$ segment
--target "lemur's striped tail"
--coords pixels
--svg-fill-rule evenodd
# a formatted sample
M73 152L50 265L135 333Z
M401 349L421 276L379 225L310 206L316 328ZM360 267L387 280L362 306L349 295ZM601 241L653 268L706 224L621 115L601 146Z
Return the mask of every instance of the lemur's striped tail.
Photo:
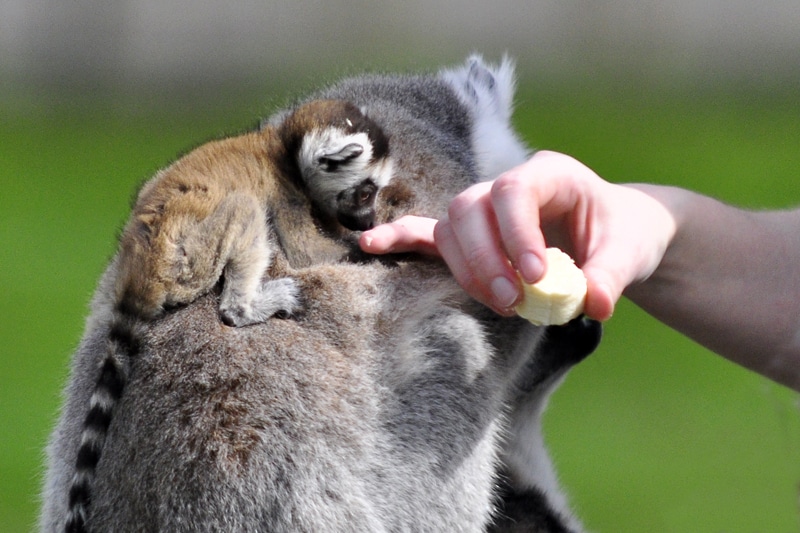
M75 465L75 473L69 489L68 512L65 528L65 533L79 533L86 532L89 507L91 500L91 486L102 453L114 410L122 395L125 384L125 365L122 361L138 353L138 342L134 334L135 319L118 312L109 333L107 354L101 366L95 388L90 400L89 410L83 424L83 428Z

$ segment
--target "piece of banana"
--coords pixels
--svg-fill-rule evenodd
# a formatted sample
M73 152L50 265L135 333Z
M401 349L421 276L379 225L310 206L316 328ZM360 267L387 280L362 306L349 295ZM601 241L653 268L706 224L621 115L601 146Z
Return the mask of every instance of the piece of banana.
M571 257L557 248L546 248L547 269L543 278L534 284L523 283L524 295L522 302L516 307L517 314L536 325L562 325L579 316L583 311L587 288L587 282L583 273L574 263Z

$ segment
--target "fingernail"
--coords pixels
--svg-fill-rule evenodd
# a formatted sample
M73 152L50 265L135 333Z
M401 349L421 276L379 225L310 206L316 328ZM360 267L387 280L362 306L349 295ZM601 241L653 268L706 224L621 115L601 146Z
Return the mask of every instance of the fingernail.
M540 259L533 253L528 252L523 254L520 258L517 266L520 274L524 281L529 283L533 283L539 280L543 273L544 267Z
M504 277L496 277L491 283L490 287L497 307L502 308L508 308L515 302L518 296L517 287L510 281Z

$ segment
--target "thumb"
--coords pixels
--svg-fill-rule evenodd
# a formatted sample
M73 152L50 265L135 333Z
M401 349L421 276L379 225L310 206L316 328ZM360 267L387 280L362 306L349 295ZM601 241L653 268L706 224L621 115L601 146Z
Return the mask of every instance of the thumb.
M601 321L605 321L611 318L616 304L622 294L624 287L614 280L604 268L591 264L587 264L582 269L587 281L587 293L584 308L584 313L591 318Z

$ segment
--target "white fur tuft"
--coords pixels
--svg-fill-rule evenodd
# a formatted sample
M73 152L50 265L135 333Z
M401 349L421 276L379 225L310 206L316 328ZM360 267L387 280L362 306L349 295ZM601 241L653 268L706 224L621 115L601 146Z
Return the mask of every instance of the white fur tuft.
M461 101L468 109L473 120L472 145L477 161L478 169L482 180L492 180L503 172L526 161L530 154L529 150L519 139L513 129L511 123L515 85L514 64L510 58L504 57L498 66L487 65L479 55L473 55L468 58L464 66L454 69L447 69L440 72L441 78L451 86Z

